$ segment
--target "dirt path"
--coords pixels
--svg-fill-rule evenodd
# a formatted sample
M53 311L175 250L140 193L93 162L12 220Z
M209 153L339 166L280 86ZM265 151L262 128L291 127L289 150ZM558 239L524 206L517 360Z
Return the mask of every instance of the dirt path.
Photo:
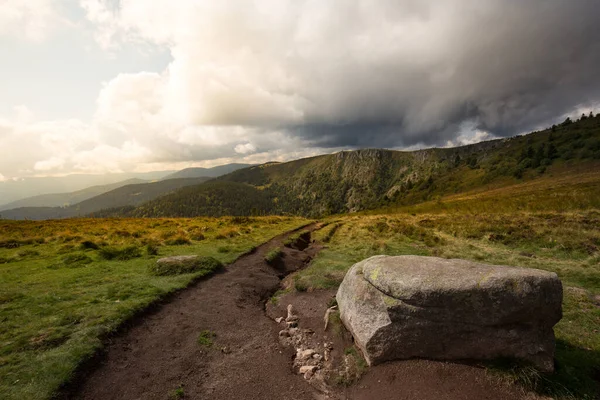
M269 296L279 288L281 277L304 266L319 249L314 244L303 251L284 248L284 262L274 268L264 262L264 256L270 250L280 246L287 235L282 235L259 247L251 254L243 256L220 273L183 291L153 314L148 316L121 336L113 339L101 364L82 379L82 384L70 393L64 394L67 399L160 399L177 398L175 392L180 387L185 399L314 399L312 388L288 367L292 354L278 343L276 324L264 314L264 305ZM214 344L209 347L199 345L197 340L200 331L208 330L215 333Z
M259 247L254 253L243 256L220 273L181 292L171 301L134 324L128 331L113 339L99 363L79 380L80 384L70 388L61 397L67 399L177 399L324 399L325 395L291 370L295 348L280 344L278 333L282 326L272 319L283 314L288 303L298 310L300 327L312 329L315 345L328 341L335 343L334 357L343 357L345 347L352 343L347 338L335 338L331 328L327 332L323 330L323 316L334 291L286 294L277 305L270 304L265 313L265 301L280 287L282 278L306 265L320 248L314 243L304 250L284 248L283 260L274 267L264 262L264 255L273 248L281 247L286 233ZM464 365L426 361L408 361L384 364L370 369L359 382L348 388L338 385L331 386L330 399L416 399L485 399L494 400L531 398L517 390L489 379L484 370ZM198 335L205 330L215 333L213 345L209 347L198 344Z

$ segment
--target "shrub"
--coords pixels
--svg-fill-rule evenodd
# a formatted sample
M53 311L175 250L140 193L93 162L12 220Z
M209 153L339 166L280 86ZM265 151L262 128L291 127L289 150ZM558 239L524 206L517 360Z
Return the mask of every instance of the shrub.
M159 260L153 265L150 267L149 272L154 275L161 276L176 275L190 273L202 272L201 276L207 275L223 267L222 263L213 257L201 256L192 257L163 259Z
M178 237L168 240L165 243L168 245L187 245L191 244L191 241L186 237L182 236L178 236Z
M0 248L5 248L9 249L16 248L20 246L20 243L16 240L10 239L8 240L0 241Z
M146 245L146 251L147 255L151 256L158 255L159 246L157 243L151 242Z
M95 250L99 249L99 246L95 243L91 241L87 240L82 242L81 241L80 248L83 249L90 249Z
M241 234L240 233L237 229L230 228L230 229L221 230L215 237L217 239L221 239L232 238Z
M137 246L131 245L121 248L109 247L105 247L99 250L100 257L106 260L113 260L124 261L143 256L141 250Z
M206 237L201 233L194 233L193 235L192 233L191 239L195 241L201 241L206 239Z

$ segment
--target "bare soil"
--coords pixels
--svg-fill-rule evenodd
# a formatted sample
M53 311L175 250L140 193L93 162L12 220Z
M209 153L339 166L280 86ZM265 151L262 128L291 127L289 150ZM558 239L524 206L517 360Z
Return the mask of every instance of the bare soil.
M333 342L332 357L337 360L343 358L344 350L351 345L351 336L331 325L325 332L323 317L334 292L291 293L280 297L276 305L268 300L282 285L281 279L306 265L321 247L313 242L304 249L283 247L287 234L279 236L229 265L223 272L181 291L171 300L139 319L124 332L111 339L104 353L95 359L93 367L84 368L77 380L59 396L66 399L216 399L379 399L490 399L530 399L534 398L489 377L483 369L466 365L425 361L407 361L390 363L370 368L358 382L348 387L330 380L328 390L312 385L291 369L296 349L279 342L279 332L283 327L273 319L286 316L285 308L292 303L299 317L298 327L312 330L315 347L326 341ZM283 257L273 265L266 264L264 257L270 250L279 247L283 248ZM199 334L204 331L215 333L210 346L198 343ZM307 228L313 231L318 226L312 225Z
M330 379L330 397L342 399L363 400L524 400L542 399L533 393L526 393L519 387L511 385L488 373L485 368L475 365L425 360L406 360L386 363L367 368L359 380L352 382L343 382L351 386L335 385L337 379ZM353 345L351 335L342 327L341 331L330 324L325 332L324 327L324 315L335 294L335 290L309 292L292 292L279 297L277 305L267 304L267 312L271 317L284 316L287 305L292 304L299 317L298 327L307 328L316 332L311 339L312 347L318 348L318 343L333 342L335 346L331 356L335 359L334 368L340 367L342 357L346 350Z

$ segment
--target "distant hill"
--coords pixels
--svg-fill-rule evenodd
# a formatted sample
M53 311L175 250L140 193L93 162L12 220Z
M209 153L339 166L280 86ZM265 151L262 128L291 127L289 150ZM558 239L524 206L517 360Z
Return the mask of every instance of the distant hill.
M252 164L247 164L231 163L233 164L228 164L210 168L187 168L171 174L164 177L163 180L170 179L186 178L207 177L218 177L235 171L240 169L245 168L252 166Z
M197 185L211 178L203 178L173 179L149 183L135 184L126 185L67 207L24 207L8 210L4 210L0 214L4 219L29 219L33 220L52 219L56 219L89 215L104 209L128 206L136 206L186 186Z
M561 176L572 176L567 180L576 183L579 168L599 168L600 161L600 116L583 118L574 122L568 119L564 123L545 130L518 137L494 140L456 148L430 149L408 152L374 149L348 151L281 163L270 163L238 170L208 183L183 189L134 208L113 211L112 215L151 217L156 216L170 216L280 214L292 214L313 217L338 213L353 212L391 206L404 206L439 200L456 194L512 186L540 179L551 180L555 171L561 171ZM593 186L593 191L600 187L598 182L592 181L585 184ZM562 190L571 190L562 185Z
M136 208L126 207L122 209L113 210L97 215L103 217L125 215L134 215L138 217L166 217L175 215L184 217L201 215L218 216L230 215L234 216L263 215L271 213L273 202L273 197L269 192L259 190L247 184L233 182L212 180L201 185L184 188L174 193L165 196L164 202L160 198L142 205Z
M94 186L73 192L65 193L56 193L39 195L19 200L0 206L0 211L25 207L60 207L72 205L126 185L144 183L147 182L141 179L135 178L107 185L102 185Z
M151 181L161 179L175 171L152 171L154 172L134 173L114 173L95 175L97 174L73 174L60 177L34 177L0 182L0 205L4 205L19 200L39 195L55 193L67 193L82 190L93 186L104 185L108 185L124 181L130 179L140 179L146 181Z

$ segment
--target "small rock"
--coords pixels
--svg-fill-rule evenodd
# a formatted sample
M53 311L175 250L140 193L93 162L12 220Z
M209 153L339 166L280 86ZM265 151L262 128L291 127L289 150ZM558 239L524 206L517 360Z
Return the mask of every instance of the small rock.
M284 318L283 317L279 317L274 320L278 323L280 323L284 321Z
M314 374L312 371L307 371L303 376L305 380L310 380Z
M318 366L301 366L299 370L300 375L301 374L305 374L308 372L313 373L316 371L317 367Z
M282 330L279 332L279 336L282 337L290 337L290 332L287 330Z
M323 358L322 357L320 354L316 353L314 354L313 354L312 358L319 361Z
M287 308L287 313L286 322L295 321L299 320L298 319L298 317L299 316L295 315L293 307L290 303Z
M329 361L330 357L330 351L329 349L325 349L324 353L324 357L325 361Z
M296 359L302 361L307 360L311 358L315 352L313 349L308 349L302 351L300 350L297 352Z
M324 320L325 326L324 324L324 329L326 332L329 323L330 315L330 314L336 310L337 310L337 306L332 306L327 309L324 316Z
M231 349L226 346L225 346L221 348L221 352L225 354L229 354L231 353Z
M294 328L298 326L297 321L287 321L286 324L288 328Z

